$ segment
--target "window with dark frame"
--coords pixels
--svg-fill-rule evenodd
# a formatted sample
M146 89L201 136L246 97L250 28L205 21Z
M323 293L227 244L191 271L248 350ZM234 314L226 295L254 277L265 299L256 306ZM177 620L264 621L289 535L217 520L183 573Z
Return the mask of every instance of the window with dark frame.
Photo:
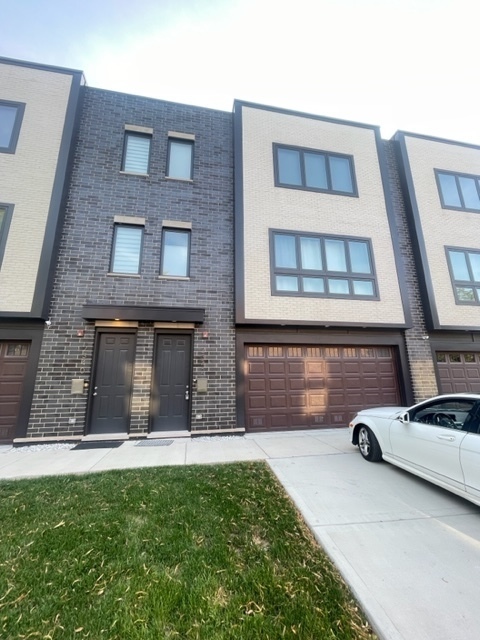
M446 247L449 268L455 297L456 304L480 305L480 250Z
M272 294L278 295L338 298L379 299L370 240L362 238L318 235L294 232L270 231L271 250Z
M435 169L435 173L442 206L444 208L476 212L480 212L480 176L456 173Z
M0 100L0 153L15 153L25 108L25 104L23 103L8 101L4 100Z
M13 205L0 204L0 269L2 264L4 253L7 241L8 232L13 211Z
M125 131L123 156L122 165L122 171L129 173L142 174L149 174L150 154L152 135L129 131Z
M193 154L194 142L193 140L169 137L168 142L168 147L167 168L166 175L170 178L189 180L193 180Z
M161 263L160 272L160 276L181 277L188 277L190 268L190 239L191 235L190 230L168 228L164 227L162 231Z
M131 274L136 275L140 273L144 228L142 225L115 224L110 268L110 273L127 274Z
M288 188L301 189L352 196L357 194L352 156L338 154L311 149L281 145L274 143L273 147L274 151L275 185Z

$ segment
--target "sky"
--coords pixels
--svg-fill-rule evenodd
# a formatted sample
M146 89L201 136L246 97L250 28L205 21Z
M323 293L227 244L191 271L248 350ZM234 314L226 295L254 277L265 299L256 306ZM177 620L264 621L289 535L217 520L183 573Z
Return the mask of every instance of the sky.
M390 138L397 129L480 145L478 25L480 10L477 0L0 0L0 56L83 70L88 86L230 111L235 99L379 126L383 137Z

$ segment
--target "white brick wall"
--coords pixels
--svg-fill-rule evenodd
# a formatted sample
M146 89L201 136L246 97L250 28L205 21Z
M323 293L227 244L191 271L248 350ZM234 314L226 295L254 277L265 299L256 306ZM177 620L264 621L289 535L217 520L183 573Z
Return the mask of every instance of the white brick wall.
M396 271L390 230L388 222L373 130L258 109L243 107L243 114L245 274L245 311L247 319L262 319L323 322L353 322L402 324L405 320ZM364 237L371 238L381 300L375 301L271 296L268 228ZM274 187L273 142L353 155L359 198Z
M480 175L480 150L473 148L431 140L406 136L405 139L421 221L421 225L440 323L446 326L480 326L480 308L476 306L456 305L444 246L453 246L480 249L480 214L446 209L442 209L434 172L434 168L457 172Z
M72 77L64 74L0 63L0 99L26 103L22 125L15 154L0 154L0 202L15 205L0 275L0 311L15 312L29 312L31 308L48 214Z

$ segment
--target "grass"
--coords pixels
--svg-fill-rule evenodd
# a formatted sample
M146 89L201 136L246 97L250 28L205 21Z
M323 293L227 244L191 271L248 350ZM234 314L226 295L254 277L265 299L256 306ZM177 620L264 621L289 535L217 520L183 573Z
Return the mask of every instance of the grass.
M259 640L291 638L315 640L372 638L372 632L343 581L314 540L266 463L242 463L227 465L178 467L117 471L81 476L69 476L0 482L0 637L5 640L24 639L158 640L171 639L228 640Z

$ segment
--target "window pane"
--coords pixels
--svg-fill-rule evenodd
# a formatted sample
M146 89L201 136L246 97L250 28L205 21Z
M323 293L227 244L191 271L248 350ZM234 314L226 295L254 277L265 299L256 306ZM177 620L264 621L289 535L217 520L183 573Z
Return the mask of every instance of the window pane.
M291 291L293 292L298 291L298 278L294 276L276 276L276 286L277 290L282 291Z
M182 179L192 179L192 160L193 144L188 142L169 140L169 157L168 176L170 177Z
M328 239L325 241L325 245L327 268L330 271L347 272L345 250L345 246L344 241Z
M306 152L304 155L305 169L306 186L324 189L328 188L325 159L324 155L316 153L315 154Z
M474 281L480 282L480 254L476 253L468 253L469 259ZM1 222L0 227L1 229Z
M348 280L332 279L328 279L328 284L329 292L333 294L349 294L349 284Z
M17 107L14 106L0 105L0 147L7 148L10 146L11 138L13 131L14 126L17 113Z
M465 207L472 209L480 210L480 200L476 186L476 181L472 178L468 178L459 176L459 180L460 186L464 201Z
M448 174L438 173L438 177L442 194L444 204L447 206L454 206L458 207L462 206L460 198L458 192L456 183L455 176Z
M123 170L127 172L146 174L148 173L150 146L151 137L127 134L126 140L125 157Z
M454 279L457 280L470 281L471 279L468 270L465 254L464 252L454 251L449 251L449 253Z
M352 178L351 175L349 159L339 157L331 156L329 158L332 186L332 190L351 193L353 192Z
M275 266L281 268L297 268L295 237L281 234L275 234L274 238Z
M356 280L352 280L353 287L353 291L355 295L359 295L370 296L374 295L373 283L372 281Z
M348 242L350 254L350 259L352 272L357 273L371 273L371 269L367 243L355 241L350 241Z
M471 302L475 301L475 297L473 289L468 287L456 287L457 294L459 301Z
M116 226L115 231L114 250L111 271L115 273L128 273L139 274L140 258L143 227L138 227Z
M0 206L0 234L1 234L4 221L6 217L6 208Z
M279 182L283 184L296 185L302 185L300 163L300 155L298 151L288 149L278 148L277 150Z
M300 237L301 257L302 269L322 270L322 264L320 242L320 238L306 237Z
M172 276L188 276L189 239L189 232L168 230L164 230L163 238L162 265L161 274Z
M303 277L303 288L304 292L324 293L325 287L323 278L319 278Z

